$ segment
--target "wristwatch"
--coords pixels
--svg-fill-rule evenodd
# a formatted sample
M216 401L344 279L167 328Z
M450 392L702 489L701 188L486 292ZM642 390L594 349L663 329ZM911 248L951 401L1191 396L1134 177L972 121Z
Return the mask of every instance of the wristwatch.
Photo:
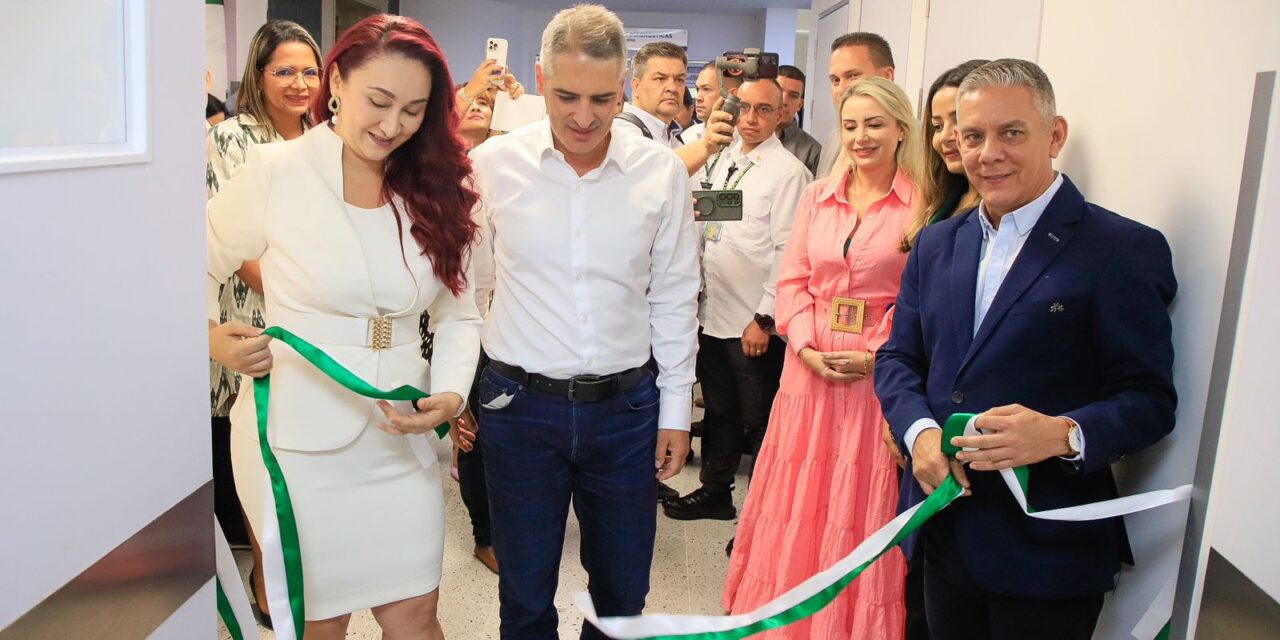
M775 325L775 321L772 316L761 314L755 314L754 320L761 329L766 332L773 332Z
M1079 425L1073 420L1069 418L1063 417L1068 426L1066 437L1066 442L1070 452L1070 456L1075 456L1080 455L1082 446L1081 442Z

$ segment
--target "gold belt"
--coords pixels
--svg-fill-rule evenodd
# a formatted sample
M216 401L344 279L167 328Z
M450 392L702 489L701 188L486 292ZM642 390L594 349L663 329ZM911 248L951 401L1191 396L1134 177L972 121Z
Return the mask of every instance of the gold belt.
M866 306L866 300L842 297L832 297L830 327L832 331L861 334L863 329Z

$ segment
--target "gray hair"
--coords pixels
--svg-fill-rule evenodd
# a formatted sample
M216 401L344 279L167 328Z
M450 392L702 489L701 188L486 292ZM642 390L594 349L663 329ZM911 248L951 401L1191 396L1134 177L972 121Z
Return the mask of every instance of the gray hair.
M620 76L626 65L626 41L622 22L613 12L600 5L582 4L561 11L555 15L544 30L541 42L540 61L544 75L549 76L553 73L553 59L557 54L574 52L581 53L598 60L618 59Z
M1039 112L1046 128L1051 127L1056 115L1056 102L1053 88L1048 77L1040 67L1033 62L1017 59L998 59L983 65L969 73L960 84L957 94L957 101L966 94L990 87L1024 87L1031 91L1035 107Z

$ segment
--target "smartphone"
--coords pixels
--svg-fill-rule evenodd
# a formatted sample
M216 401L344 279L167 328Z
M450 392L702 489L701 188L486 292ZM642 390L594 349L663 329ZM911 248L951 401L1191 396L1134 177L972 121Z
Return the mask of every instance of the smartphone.
M486 59L493 59L497 61L497 64L505 70L507 68L508 46L508 40L501 38L494 38L492 37L487 39L486 50Z
M701 222L716 221L739 221L743 219L742 190L695 190L691 193L695 201L694 209L698 214L697 220Z

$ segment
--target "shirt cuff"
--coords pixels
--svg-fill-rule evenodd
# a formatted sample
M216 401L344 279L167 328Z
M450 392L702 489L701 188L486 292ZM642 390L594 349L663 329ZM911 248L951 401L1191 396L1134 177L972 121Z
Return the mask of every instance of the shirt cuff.
M908 429L903 439L906 446L905 456L911 457L914 451L914 445L917 438L920 434L927 429L941 429L940 425L932 418L921 418L912 424Z
M1078 422L1066 416L1057 416L1068 421L1077 426L1077 431L1080 442L1080 450L1075 456L1059 456L1059 459L1068 462L1076 463L1078 465L1083 462L1086 445L1086 442L1084 430Z
M665 390L659 389L660 396L658 428L671 430L686 431L690 429L692 410L692 398L688 395L682 395Z

